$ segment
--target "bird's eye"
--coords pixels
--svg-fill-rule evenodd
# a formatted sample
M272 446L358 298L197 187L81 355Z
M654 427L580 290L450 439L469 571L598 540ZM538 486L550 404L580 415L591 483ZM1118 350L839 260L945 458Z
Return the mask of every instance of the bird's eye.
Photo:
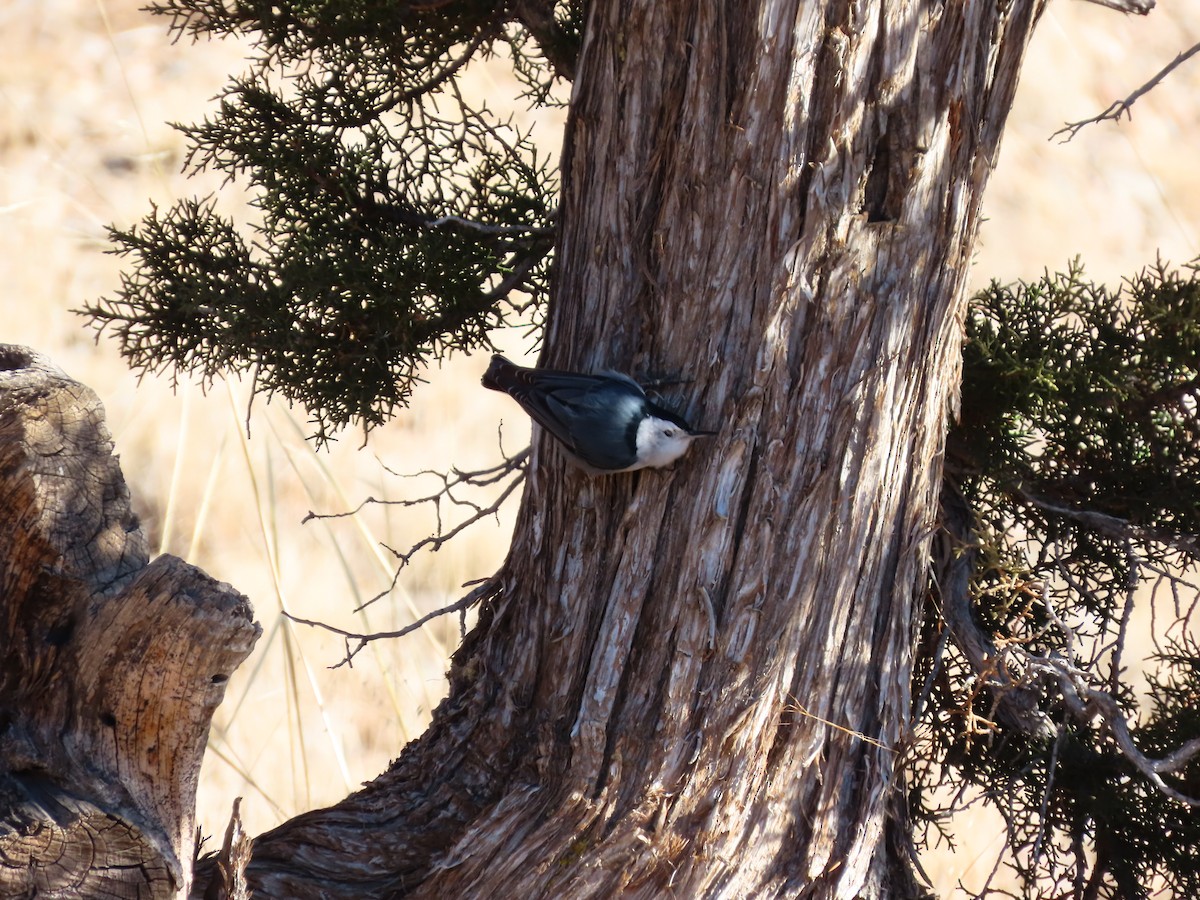
M663 435L669 438L675 437L676 433L676 429L669 428L664 430Z

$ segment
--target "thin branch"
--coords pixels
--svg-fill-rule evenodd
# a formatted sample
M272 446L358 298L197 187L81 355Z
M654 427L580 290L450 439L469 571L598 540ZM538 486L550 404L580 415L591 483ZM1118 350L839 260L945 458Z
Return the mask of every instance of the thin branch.
M1160 791L1167 796L1193 807L1200 807L1200 800L1181 793L1164 782L1160 774L1177 771L1200 754L1200 738L1193 739L1160 759L1152 759L1144 755L1137 747L1130 732L1127 718L1112 695L1107 692L1090 687L1077 669L1073 670L1064 660L1030 656L1028 661L1032 671L1053 677L1067 706L1076 718L1086 722L1098 716L1112 735L1122 755Z
M1169 73L1200 51L1200 42L1183 51L1157 74L1123 100L1116 101L1101 113L1088 119L1066 124L1050 136L1050 140L1065 134L1061 142L1065 143L1073 139L1082 128L1090 124L1106 120L1119 121L1123 114L1131 119L1131 108L1134 103L1164 80ZM1102 5L1112 5L1106 2Z
M939 633L937 643L934 649L930 667L914 706L914 712L911 718L910 728L914 727L924 714L925 708L931 697L935 682L941 670L945 653L951 636L949 628L942 628Z
M1125 647L1129 626L1134 608L1136 592L1140 582L1140 559L1134 551L1132 541L1127 539L1125 543L1126 558L1129 569L1126 582L1126 594L1116 640L1113 647L1110 674L1109 690L1115 695L1119 686L1122 668L1122 657Z
M1152 616L1152 624L1156 625L1155 601L1163 581L1167 583L1171 593L1173 611L1176 619L1165 629L1168 634L1173 630L1185 630L1189 628L1200 610L1200 585L1180 576L1177 572L1168 570L1149 561L1143 561L1144 568L1158 576L1152 594L1151 612ZM1186 610L1183 610L1180 588L1186 588L1191 594L1191 600ZM1162 654L1162 649L1159 643L1159 630L1155 627L1153 634L1156 649Z
M509 294L524 284L529 274L545 257L549 252L549 246L543 252L533 253L521 258L513 267L511 272L494 288L481 296L489 303L494 303L507 298Z
M455 468L448 474L434 470L423 470L413 473L399 473L384 464L385 471L403 478L413 478L429 475L435 476L443 481L443 487L434 493L414 499L381 500L374 497L367 497L352 509L338 513L317 513L310 510L301 521L302 524L314 519L322 520L352 517L369 505L393 505L408 507L438 502L444 495L457 505L472 507L477 512L483 508L471 501L458 499L450 493L454 488L464 485L479 487L494 484L511 472L522 470L530 452L527 448L493 466L478 470L462 470Z
M413 478L429 475L439 479L442 485L430 494L413 499L383 500L369 496L351 510L338 513L319 514L310 510L301 522L313 519L337 519L356 515L368 505L385 505L407 507L433 505L436 517L436 528L434 533L416 542L405 551L398 550L385 543L381 544L400 561L387 587L361 604L355 611L359 611L388 595L395 587L403 570L417 553L425 549L435 552L459 534L484 519L496 516L503 505L524 481L529 449L525 449L511 456L505 455L501 445L502 460L496 465L477 470L452 469L450 473L427 470L405 475L384 466L385 470L398 477ZM493 487L511 476L511 480L486 505L461 495L461 490ZM470 510L469 516L448 530L442 512L443 502Z
M1047 770L1046 784L1043 791L1038 814L1038 827L1032 850L1032 858L1035 864L1040 861L1045 837L1047 818L1047 810L1055 779L1059 756L1066 737L1066 731L1061 726L1052 748Z
M1025 733L1047 739L1054 733L1050 720L1039 707L1039 694L1029 686L1007 675L1005 661L1008 648L1000 649L989 634L977 624L971 610L970 579L975 568L978 552L971 512L961 493L947 482L942 490L942 518L944 530L939 562L934 567L939 572L938 587L942 603L942 616L953 641L966 658L982 684L986 684L995 694L995 709L1000 719Z
M1140 15L1147 15L1155 6L1155 0L1090 0L1090 2L1118 11Z
M1077 509L1059 504L1031 493L1018 486L1007 488L1013 496L1044 511L1072 519L1085 526L1115 539L1134 540L1144 543L1157 543L1191 557L1200 557L1200 543L1196 535L1175 533L1141 526L1115 516L1093 510Z
M364 207L369 206L369 210L392 221L425 229L443 229L465 234L473 234L492 237L515 236L527 238L527 243L544 242L553 237L555 230L555 225L540 226L526 225L497 225L480 222L457 215L434 217L402 204L373 201L362 201ZM557 210L551 212L550 219L556 218Z
M1129 729L1128 720L1115 697L1109 692L1091 687L1087 682L1087 672L1076 667L1073 660L1073 635L1053 607L1047 589L1042 596L1047 616L1069 636L1067 659L1029 656L1026 662L1030 673L1048 674L1055 680L1070 712L1083 723L1098 716L1109 730L1123 756L1164 794L1189 806L1200 807L1200 799L1190 797L1165 784L1160 773L1170 773L1178 770L1200 753L1200 738L1193 739L1161 759L1150 759L1137 748Z
M468 594L453 603L430 612L405 627L394 631L365 633L348 631L319 621L301 618L284 611L284 614L288 619L298 624L319 628L343 637L347 648L345 657L331 668L335 669L348 664L352 665L353 658L370 643L376 640L401 638L420 628L434 619L457 612L464 614L470 608L486 598L490 599L498 594L500 589L499 579L493 577L480 584Z
M381 93L377 102L355 114L347 114L331 106L321 111L325 114L321 124L341 129L361 128L396 108L432 93L444 86L475 58L477 52L487 43L496 39L502 32L502 22L499 15L495 15L492 20L484 25L458 53L422 81L402 91L389 91ZM342 83L343 70L339 69L331 73L327 85L335 87L341 92L346 92Z
M438 506L439 524L438 532L420 540L405 551L399 551L386 544L382 545L400 560L401 568L407 565L415 554L426 547L435 552L460 533L482 519L494 516L510 495L524 482L525 465L530 451L526 448L515 456L507 459L498 466L483 470L478 473L465 473L455 470L451 476L440 475L444 480L444 488L438 493L417 501L372 501L379 503L410 506L416 503L431 502ZM485 506L453 496L452 490L463 483L476 487L494 483L496 477L491 481L473 481L472 476L481 474L491 478L499 470L502 477L511 473L517 474L490 504ZM439 500L443 495L456 505L470 507L473 511L469 517L448 531L441 528ZM423 474L439 474L427 472Z
M523 225L513 226L493 225L482 223L455 215L447 215L436 218L428 218L423 223L424 227L431 228L438 228L450 225L488 235L529 234L537 236L552 236L555 230L553 226L541 227L535 227ZM554 212L550 218L554 218L558 213Z
M985 897L992 891L991 884L998 874L1005 858L1004 849L1002 845L997 852L996 858L978 896L981 898ZM1004 804L993 804L994 808L999 812L1005 823L1005 834L1017 834L1016 825L1009 811ZM961 880L957 884L965 891L966 887Z

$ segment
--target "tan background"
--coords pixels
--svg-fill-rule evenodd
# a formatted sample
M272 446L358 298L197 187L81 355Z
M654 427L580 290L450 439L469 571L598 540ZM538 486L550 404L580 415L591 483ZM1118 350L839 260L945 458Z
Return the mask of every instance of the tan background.
M169 43L164 22L137 11L140 0L9 0L0 6L0 341L32 345L96 390L104 402L135 502L156 548L182 556L250 595L266 634L232 684L214 729L198 801L205 833L220 835L233 796L244 795L243 814L252 834L312 806L333 802L383 769L407 739L419 733L444 689L444 659L457 642L457 620L447 619L402 641L372 646L349 667L330 669L342 652L337 640L283 623L280 608L350 627L392 628L461 594L461 583L490 573L502 558L514 509L410 568L393 594L368 609L366 622L351 609L389 584L393 564L380 542L403 548L430 532L432 516L410 508L375 508L357 519L299 524L307 510L340 511L367 497L403 497L434 489L431 480L407 481L388 473L485 464L494 458L497 423L505 421L506 448L519 448L529 428L514 406L476 386L483 359L457 358L433 372L412 408L376 435L364 452L358 434L349 434L329 453L315 454L304 440L304 417L279 405L256 402L250 441L245 438L246 384L218 385L207 392L157 376L137 382L106 338L98 343L71 309L114 290L120 261L104 254L106 223L131 224L157 202L216 191L218 179L180 177L183 141L164 121L199 121L230 73L243 71L248 50L234 43ZM1047 139L1065 121L1089 117L1130 92L1200 37L1200 0L1165 3L1147 19L1129 18L1091 4L1053 0L1037 34L988 198L973 280L1031 278L1078 255L1098 278L1114 279L1162 256L1179 263L1200 254L1200 194L1196 182L1200 126L1200 57L1187 63L1134 108L1132 123L1092 125L1068 145ZM978 890L999 849L985 815L964 822L972 838L955 853L929 854L939 893ZM517 91L501 68L475 69L470 78L493 108ZM557 114L515 112L551 149L557 144ZM529 350L526 336L515 330L497 338L513 356ZM245 216L244 198L234 188L222 190L223 210Z

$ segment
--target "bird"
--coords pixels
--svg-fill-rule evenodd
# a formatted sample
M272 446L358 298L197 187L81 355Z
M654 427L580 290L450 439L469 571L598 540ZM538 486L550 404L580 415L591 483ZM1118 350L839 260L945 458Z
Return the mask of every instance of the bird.
M650 400L644 388L631 377L615 372L592 374L519 366L496 353L480 381L485 388L507 393L539 424L561 443L573 463L592 475L616 473L669 465L685 454L695 439L717 433L692 428L682 417Z

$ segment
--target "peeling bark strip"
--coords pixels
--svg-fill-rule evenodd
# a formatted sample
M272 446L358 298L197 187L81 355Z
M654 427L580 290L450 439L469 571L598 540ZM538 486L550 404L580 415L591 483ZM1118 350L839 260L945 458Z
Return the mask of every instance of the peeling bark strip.
M176 558L165 555L149 563L145 538L138 527L97 396L29 349L0 344L0 648L0 898L36 896L138 898L174 897L189 884L192 868L195 788L210 721L232 671L249 653L260 632L245 597Z
M591 480L570 472L548 440L537 440L515 539L496 594L456 657L450 693L431 726L378 780L334 808L307 814L258 839L247 875L255 895L274 897L887 897L911 895L901 762L908 725L915 597L923 582L938 494L945 421L957 395L966 275L984 190L1041 0L992 3L594 0L578 66L568 128L556 290L543 363L562 368L682 373L692 378L681 413L722 433L673 470Z

